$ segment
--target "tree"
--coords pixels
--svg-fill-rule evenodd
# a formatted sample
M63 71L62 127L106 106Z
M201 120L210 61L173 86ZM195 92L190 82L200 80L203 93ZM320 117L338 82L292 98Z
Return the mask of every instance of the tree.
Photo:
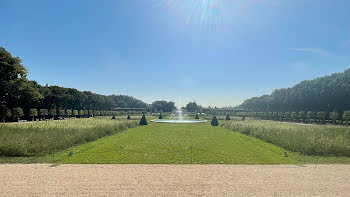
M195 103L197 102L189 102L186 106L186 110L189 112L198 112L199 106Z
M127 120L130 120L131 118L129 114L127 117Z
M326 115L327 114L323 111L319 111L321 112L317 112L317 119L318 117L320 124L321 122L322 120L323 125L325 123Z
M14 108L13 111L13 115L16 121L18 122L20 117L22 117L24 114L22 108L18 107L16 108Z
M295 120L297 120L298 116L296 112L292 112L291 115L292 121Z
M344 111L343 115L343 119L346 120L348 126L349 126L350 116L350 110L346 111Z
M40 116L43 116L44 121L45 120L47 115L48 115L48 110L46 109L40 109L39 112L40 112Z
M21 60L17 57L14 57L2 47L0 47L0 109L0 114L5 116L7 109L19 107L29 111L42 97L38 90L38 84L32 81L28 81L26 77L27 75L27 69L21 64Z
M284 116L287 120L287 121L291 119L291 113L290 112L286 112L285 111Z
M68 116L69 119L72 115L72 110L71 109L67 109L66 111L66 115Z
M80 111L79 109L79 117L84 117L85 113L85 111L81 109Z
M147 125L147 121L145 115L146 114L143 114L139 124L142 126L143 125Z
M312 111L308 111L307 114L307 118L310 123L311 121L311 119L315 119L315 113Z
M196 114L195 119L197 119L198 121L199 118L198 114Z
M301 122L305 122L306 116L306 115L305 111L300 111L298 115L298 117L303 121Z
M336 73L331 75L318 78L311 80L303 81L290 88L284 88L275 90L269 95L263 95L259 97L254 97L246 100L238 107L250 111L273 111L278 112L293 111L297 112L302 110L305 111L332 111L335 109L342 111L350 110L350 68L341 73Z
M11 110L9 109L8 108L6 112L6 116L9 120L11 118L12 114Z
M159 119L163 119L161 112L160 111Z
M213 126L218 126L218 121L215 115L214 115L212 119L211 124Z
M55 118L55 117L57 114L57 110L55 109L50 109L49 112L49 116L50 114L53 118L54 120Z
M330 117L333 121L333 124L336 124L336 122L339 118L340 117L338 112L332 112L330 113Z
M175 104L174 102L160 101L156 101L152 103L151 106L152 111L156 112L157 111L166 112L170 112L175 110L176 109Z
M226 118L226 122L227 121L231 120L230 116L228 115L230 114L227 114L225 120Z
M32 117L32 121L34 121L34 119L37 115L38 117L38 110L33 108L34 109L30 109L29 113L29 117L30 115Z
M59 109L59 117L64 117L65 115L65 110L61 109L60 111Z
M74 117L77 117L79 113L78 110L73 110L73 112L72 112Z

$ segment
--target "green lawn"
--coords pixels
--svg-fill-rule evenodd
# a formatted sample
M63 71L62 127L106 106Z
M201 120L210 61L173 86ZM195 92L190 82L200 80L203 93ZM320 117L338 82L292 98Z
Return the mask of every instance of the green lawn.
M238 133L222 127L212 127L209 123L201 124L173 124L149 123L149 125L130 129L126 131L85 144L80 145L65 151L37 159L38 162L77 163L121 163L136 164L140 163L145 164L188 164L192 163L203 164L290 164L313 163L350 163L350 157L310 157L291 152L279 147L261 140ZM284 152L288 152L288 157L283 156ZM73 152L73 156L68 156L68 152Z

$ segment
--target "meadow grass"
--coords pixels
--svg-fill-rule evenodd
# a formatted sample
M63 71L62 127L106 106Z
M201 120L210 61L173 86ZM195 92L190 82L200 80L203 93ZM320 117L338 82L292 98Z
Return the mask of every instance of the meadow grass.
M138 125L138 121L128 120L113 120L109 117L103 118L73 119L52 121L54 120L36 122L20 123L0 124L0 156L5 156L16 157L20 156L24 157L33 156L37 156L55 152L69 148L76 145L96 140L102 137L114 134L118 132L132 128Z
M308 157L292 152L288 152L288 157L284 157L284 154L287 150L272 144L220 127L212 127L209 123L193 124L179 124L151 123L147 126L143 126L131 129L126 132L123 132L88 143L46 157L42 161L60 163L95 163L147 164L251 164L290 164L313 163L350 163L350 158L342 157ZM70 151L73 155L69 156Z
M228 121L222 124L223 127L233 130L246 135L261 139L267 142L274 144L292 151L298 152L307 155L334 156L345 156L350 157L350 127L327 125L320 125L306 124L282 122L263 120L250 120L243 121Z

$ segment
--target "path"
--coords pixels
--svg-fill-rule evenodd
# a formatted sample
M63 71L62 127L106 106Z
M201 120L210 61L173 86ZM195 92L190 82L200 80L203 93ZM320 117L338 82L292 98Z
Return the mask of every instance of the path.
M1 164L0 169L0 196L234 196L315 196L350 196L350 165L307 165L303 166L291 165L69 165L31 164Z

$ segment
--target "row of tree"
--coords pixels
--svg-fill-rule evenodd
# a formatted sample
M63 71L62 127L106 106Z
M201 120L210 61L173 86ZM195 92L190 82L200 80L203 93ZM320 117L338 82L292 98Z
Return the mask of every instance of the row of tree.
M274 90L271 95L265 95L258 97L254 97L243 102L243 103L238 107L247 111L273 111L278 112L293 111L298 112L303 110L306 111L325 111L342 113L343 111L350 110L350 68L341 73L337 73L312 80L307 81L303 81L291 88L287 88Z
M22 64L21 58L14 57L7 51L4 48L0 47L0 115L1 119L5 120L5 118L15 120L22 116L26 118L32 117L32 113L28 113L33 109L55 109L58 115L61 110L68 112L64 109L75 109L79 111L83 110L104 111L111 111L117 108L149 108L149 105L141 101L130 96L122 95L111 95L107 96L93 93L88 91L80 91L76 89L56 86L42 86L36 82L27 79L27 69ZM72 115L74 114L72 110Z
M288 112L238 112L234 115L244 117L252 117L262 119L272 120L287 121L293 121L298 122L309 123L313 122L316 123L320 123L333 122L335 125L339 120L342 124L344 120L349 126L350 116L350 110L347 110L342 113L334 112L319 111L319 112L310 111Z
M97 116L110 116L127 115L125 114L132 115L139 115L142 113L140 112L134 111L128 112L118 111L114 111L92 110L86 110L80 109L82 110L61 109L57 110L58 109L36 109L34 108L29 110L27 114L33 121L39 118L39 119L43 120L48 119L69 118L73 117L82 118L86 117L85 118ZM20 118L25 116L25 114L22 108L18 107L11 110L8 109L5 114L5 116L6 116L4 120L14 120L19 121Z

